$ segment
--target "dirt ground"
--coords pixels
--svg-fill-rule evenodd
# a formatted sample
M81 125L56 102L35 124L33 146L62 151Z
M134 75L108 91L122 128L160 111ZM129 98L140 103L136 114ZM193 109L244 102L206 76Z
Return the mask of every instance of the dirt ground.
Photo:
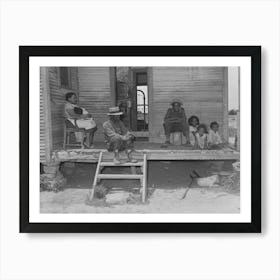
M191 179L189 175L194 170L202 177L209 176L218 169L229 172L232 171L232 162L190 161L157 161L148 163L148 180L149 194L147 204L140 203L139 183L132 180L107 180L101 183L108 189L108 193L103 200L88 201L88 197L95 173L96 164L84 164L66 165L61 167L61 171L67 179L67 185L65 189L57 193L44 191L40 193L41 209L41 213L240 213L240 196L239 187L234 186L228 187L223 186L209 187L199 187L193 183L185 199L182 199L183 194ZM126 167L123 167L116 172L116 168L108 168L102 173L127 172Z

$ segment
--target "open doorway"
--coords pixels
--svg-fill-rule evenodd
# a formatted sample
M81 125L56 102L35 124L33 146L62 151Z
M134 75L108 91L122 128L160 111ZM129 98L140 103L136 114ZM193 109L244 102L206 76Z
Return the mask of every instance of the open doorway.
M137 94L137 131L148 131L148 109L149 111L148 104L148 85L138 85L136 86Z
M132 96L131 125L132 129L135 133L138 139L144 140L148 140L149 122L149 116L148 118L149 110L149 106L148 102L149 98L148 93L149 95L147 68L138 68L134 69L132 68L133 85Z

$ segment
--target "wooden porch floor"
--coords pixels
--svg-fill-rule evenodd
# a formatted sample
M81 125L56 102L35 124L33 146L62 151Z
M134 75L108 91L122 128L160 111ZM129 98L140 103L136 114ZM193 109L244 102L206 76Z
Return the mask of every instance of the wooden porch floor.
M139 160L143 158L143 153L147 153L147 160L239 160L240 156L239 152L236 151L230 148L226 148L222 150L194 150L192 147L171 145L166 148L162 148L160 143L141 142L135 141L135 152L133 152L133 157ZM77 149L57 150L53 151L52 156L52 160L63 162L67 161L78 162L97 162L100 151L104 152L104 160L112 160L113 154L108 152L104 142L97 142L94 149ZM124 153L121 153L121 158L125 158Z

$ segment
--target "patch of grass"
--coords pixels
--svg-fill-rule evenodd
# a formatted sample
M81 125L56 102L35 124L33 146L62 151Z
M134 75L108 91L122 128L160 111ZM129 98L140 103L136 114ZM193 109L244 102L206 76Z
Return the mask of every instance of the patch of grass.
M89 206L100 207L111 207L111 205L107 203L106 202L105 198L101 199L93 198L93 200L90 200L90 195L87 195L85 202L85 204Z
M105 186L101 184L96 186L94 192L94 196L92 200L90 199L90 195L87 195L85 202L86 205L94 206L99 207L109 207L111 206L107 203L106 202L106 196L108 193L110 189L110 187Z
M224 179L221 180L221 184L225 189L227 191L230 193L236 193L240 192L240 173L238 172L232 172L232 174L228 176L222 178Z
M98 199L102 199L105 198L108 193L110 189L110 187L105 186L101 184L99 186L98 184L95 188L94 193L94 198Z
M57 175L54 176L54 178L50 178L49 179L48 174L40 174L40 191L49 191L58 192L63 190L66 185L66 180L60 172L58 172Z
M140 194L138 193L130 193L128 198L127 199L127 204L134 204L139 205L137 204L142 204L142 199Z

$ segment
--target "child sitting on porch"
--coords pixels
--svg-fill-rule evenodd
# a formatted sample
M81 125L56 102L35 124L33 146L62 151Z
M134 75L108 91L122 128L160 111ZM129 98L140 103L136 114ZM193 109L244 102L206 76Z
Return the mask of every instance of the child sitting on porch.
M215 121L210 123L210 129L208 137L208 145L209 149L222 149L224 145L224 144L220 135L218 131L219 129L219 124Z
M194 116L192 116L188 119L189 127L189 140L191 145L194 146L195 144L195 133L197 132L197 128L199 125L199 119L198 117L193 115Z
M121 162L119 156L119 152L125 151L129 162L136 163L137 161L130 156L133 150L133 143L136 137L128 131L124 124L120 119L120 116L124 113L120 111L119 107L111 107L108 114L109 118L103 125L105 141L109 152L114 152L114 164L120 164Z
M208 148L207 134L208 134L206 125L202 124L200 124L197 128L197 132L195 134L195 143L194 147L195 149L199 149L203 150Z

